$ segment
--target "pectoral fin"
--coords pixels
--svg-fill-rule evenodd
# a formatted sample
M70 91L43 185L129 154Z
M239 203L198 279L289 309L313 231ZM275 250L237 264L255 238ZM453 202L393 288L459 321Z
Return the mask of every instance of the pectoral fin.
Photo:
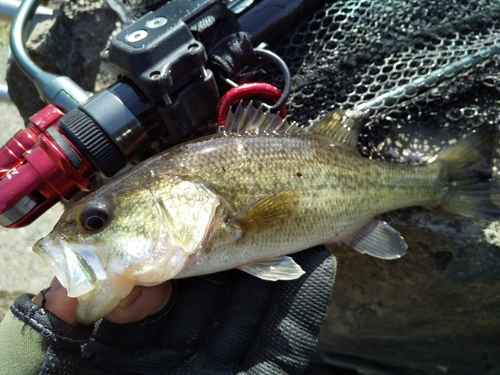
M254 202L246 207L229 220L229 224L238 226L241 229L243 237L248 236L265 229L269 229L275 227L284 223L291 219L299 210L301 198L301 194L300 190L291 188L284 188L272 193L265 197Z
M408 246L402 236L398 232L385 222L377 220L373 220L368 224L347 240L342 241L361 253L365 253L381 259L396 259L405 255Z
M306 272L289 256L279 256L279 257L268 259L254 263L244 265L237 268L261 279L270 281L287 280L293 280L298 278Z

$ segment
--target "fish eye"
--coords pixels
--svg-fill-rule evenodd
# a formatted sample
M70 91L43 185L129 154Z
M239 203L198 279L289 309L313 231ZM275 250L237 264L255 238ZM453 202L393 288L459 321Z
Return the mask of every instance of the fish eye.
M110 218L109 211L105 204L98 202L89 204L80 214L79 221L82 227L89 231L95 232L105 228L109 222Z

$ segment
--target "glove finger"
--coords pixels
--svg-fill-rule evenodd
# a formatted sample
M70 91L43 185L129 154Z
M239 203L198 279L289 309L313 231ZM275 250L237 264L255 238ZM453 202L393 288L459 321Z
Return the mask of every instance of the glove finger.
M237 270L224 273L231 276L230 281L224 286L224 290L220 289L217 298L207 301L205 296L197 301L193 307L193 294L186 296L186 310L183 309L183 300L176 308L175 314L179 314L178 318L172 315L165 329L169 337L168 342L170 346L175 341L178 355L171 358L168 362L168 374L190 374L194 375L225 374L233 374L235 363L239 362L245 355L250 341L254 338L256 329L262 320L267 311L268 302L272 297L277 284L264 281ZM197 324L191 325L193 318L186 322L186 314L194 314L206 317ZM201 339L194 342L188 335L196 336ZM211 312L198 313L199 309ZM175 334L171 329L181 331ZM197 329L197 332L185 332ZM184 344L180 340L187 340Z
M249 344L253 339L268 309L269 302L273 300L275 291L277 287L277 283L262 280L238 270L234 270L233 279L224 297L219 310L209 328L204 345L203 353L209 360L221 363L232 364L239 362L245 357Z
M277 294L272 306L257 336L249 350L247 358L241 367L242 374L299 374L304 371L317 344L317 336L325 317L334 279L336 267L335 259L324 245L298 253L293 256L294 260L303 267L306 274L297 280L279 283Z
M226 290L231 277L230 273L221 273L212 275L177 280L173 283L174 291L171 301L163 310L137 323L125 324L119 324L103 321L96 332L95 339L88 343L84 351L84 357L95 366L104 369L118 369L123 373L151 374L161 369L173 369L189 359L202 343L207 330ZM134 350L134 355L130 356L130 349Z
M216 274L177 280L178 294L177 300L162 330L166 333L159 339L162 345L169 346L173 348L182 348L182 351L196 350L202 345L214 316L218 311L223 301L228 287L232 281L232 272L225 272Z

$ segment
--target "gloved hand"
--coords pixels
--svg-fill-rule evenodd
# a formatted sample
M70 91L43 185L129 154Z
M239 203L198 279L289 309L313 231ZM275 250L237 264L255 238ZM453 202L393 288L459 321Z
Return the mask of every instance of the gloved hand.
M98 327L92 339L83 349L83 355L86 360L82 373L89 374L118 373L123 374L187 374L194 375L217 374L299 374L304 371L317 343L317 336L324 319L333 283L336 266L334 258L326 248L321 246L292 255L296 262L302 266L306 274L297 280L274 282L264 281L237 270L216 274L173 281L173 295L170 301L162 310L136 323L118 324L103 320Z

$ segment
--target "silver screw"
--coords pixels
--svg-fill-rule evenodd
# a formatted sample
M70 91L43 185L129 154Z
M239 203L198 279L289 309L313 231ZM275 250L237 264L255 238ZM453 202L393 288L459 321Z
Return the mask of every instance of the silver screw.
M127 35L125 39L129 42L136 42L141 40L148 36L148 32L145 30L140 29L135 31L130 34Z
M167 22L167 18L163 17L158 17L156 18L155 18L146 22L146 27L150 29L153 29L158 28L165 25Z

